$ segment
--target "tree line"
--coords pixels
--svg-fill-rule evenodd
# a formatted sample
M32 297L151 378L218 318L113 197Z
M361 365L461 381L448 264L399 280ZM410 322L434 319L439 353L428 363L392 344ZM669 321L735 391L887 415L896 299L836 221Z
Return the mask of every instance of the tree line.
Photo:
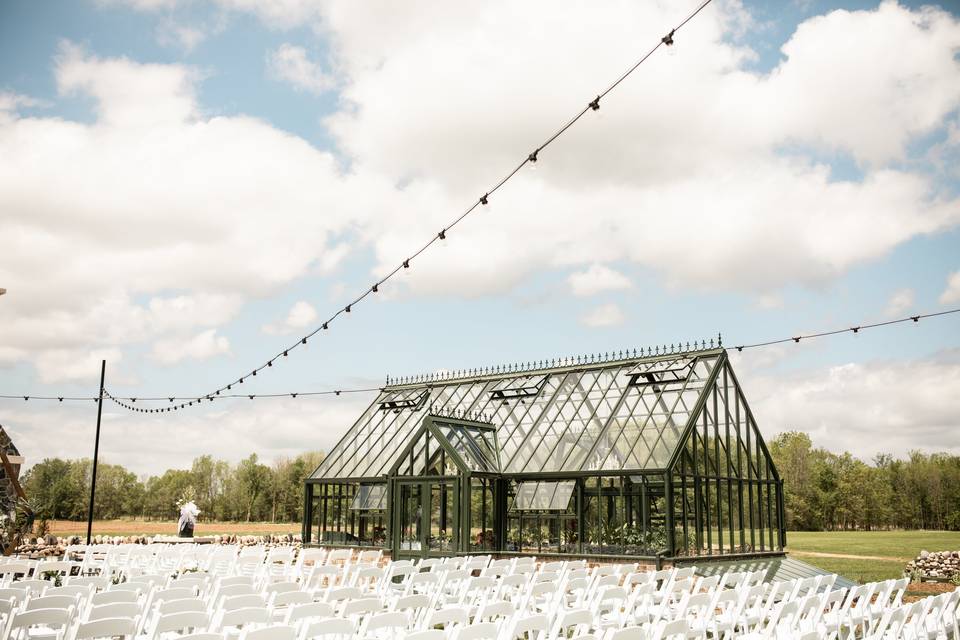
M943 453L926 454L914 450L904 460L883 454L866 463L847 452L837 454L815 446L808 435L801 432L784 432L767 444L784 484L787 528L791 530L960 529L960 456ZM171 469L158 476L142 479L120 465L98 464L95 517L101 519L136 517L147 519L170 519L178 516L177 502L192 498L207 518L223 521L294 522L302 521L304 480L323 460L322 452L309 452L292 459L280 459L267 466L254 454L234 465L207 455L196 458L189 469ZM40 518L85 520L90 491L91 459L68 460L53 458L43 460L25 473L23 485Z
M178 503L192 499L202 511L202 518L223 521L266 522L296 522L303 519L304 478L310 475L323 459L322 452L308 452L292 459L282 458L269 465L261 463L255 453L235 465L208 455L196 458L189 469L170 469L159 475L143 479L120 465L98 463L94 516L98 519L129 517L169 520L179 516ZM92 464L90 459L65 460L58 458L48 458L30 468L22 479L22 484L38 518L77 520L86 520L89 501Z
M790 530L841 530L920 529L960 530L960 456L943 453L910 452L906 459L899 459L887 454L878 455L869 464L847 453L837 454L814 446L809 436L801 432L784 432L769 443L769 449L783 481L787 526Z

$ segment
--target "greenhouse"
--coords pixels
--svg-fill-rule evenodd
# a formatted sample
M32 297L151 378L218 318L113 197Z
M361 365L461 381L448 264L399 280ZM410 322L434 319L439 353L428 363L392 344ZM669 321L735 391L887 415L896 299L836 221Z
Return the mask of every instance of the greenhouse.
M303 534L305 545L381 547L397 558L458 554L563 555L678 561L687 558L752 557L782 554L785 543L782 485L724 349L710 342L682 348L677 346L391 380L306 482Z

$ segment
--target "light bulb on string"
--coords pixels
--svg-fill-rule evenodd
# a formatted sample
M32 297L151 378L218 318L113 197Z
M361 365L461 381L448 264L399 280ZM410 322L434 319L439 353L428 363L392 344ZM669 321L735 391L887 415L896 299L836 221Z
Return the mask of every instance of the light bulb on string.
M668 56L672 57L676 57L676 44L673 36L676 31L672 30L667 35L663 37L661 41L666 47Z

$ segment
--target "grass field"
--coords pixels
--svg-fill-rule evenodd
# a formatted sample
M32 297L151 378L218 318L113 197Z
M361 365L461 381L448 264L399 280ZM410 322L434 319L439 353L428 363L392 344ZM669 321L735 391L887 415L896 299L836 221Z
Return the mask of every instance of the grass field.
M298 533L301 531L300 523L283 523L277 524L265 523L206 522L202 520L197 524L195 532L196 536L215 535L256 535ZM177 531L177 521L105 520L98 520L93 522L93 534L115 536L148 535L175 535ZM51 534L60 536L77 535L85 536L87 523L73 521L49 520Z
M930 551L960 550L960 532L926 531L880 531L876 532L787 532L788 550L792 556L861 583L900 577L906 563L915 558L923 548Z

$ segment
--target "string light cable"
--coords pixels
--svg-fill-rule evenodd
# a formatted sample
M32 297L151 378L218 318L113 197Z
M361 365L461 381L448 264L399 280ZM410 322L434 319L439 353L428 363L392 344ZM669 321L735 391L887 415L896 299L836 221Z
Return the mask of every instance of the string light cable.
M386 385L416 384L434 381L440 382L451 379L518 372L531 369L593 363L627 357L647 357L724 346L719 336L717 341L706 341L683 344L679 343L646 348L578 356L457 371L391 379L387 376ZM134 412L153 413L174 411L218 399L245 398L251 400L269 398L288 398L336 396L384 391L384 386L376 386L317 391L249 394L232 393L213 396L116 397L104 388L104 396L120 406ZM858 334L862 331L889 326L913 323L917 324L920 320L956 314L960 313L960 307L942 311L913 315L881 322L867 323L820 332L796 335L779 339L737 345L728 349L739 352L781 344L794 343L843 334ZM70 397L66 396L16 395L0 394L0 399L54 401L99 401L97 396ZM163 407L134 406L139 402L166 401L172 405Z
M485 192L464 211L433 236L423 245L385 275L375 282L361 294L331 315L327 320L292 344L278 352L265 363L225 385L209 393L204 394L198 398L210 400L214 397L224 397L225 392L233 391L235 385L243 384L246 379L257 376L263 369L272 368L275 362L288 356L290 352L307 344L310 339L320 332L328 330L331 324L344 314L349 314L356 305L364 301L369 295L377 293L379 289L398 273L409 268L412 262L439 240L444 240L452 229L480 207L488 205L491 197L519 172L524 166L538 162L539 154L589 112L599 110L601 101L632 74L642 64L662 46L673 46L676 33L713 1L704 0L696 9L658 41L653 47L605 89L598 94L575 115L526 156L498 182Z

